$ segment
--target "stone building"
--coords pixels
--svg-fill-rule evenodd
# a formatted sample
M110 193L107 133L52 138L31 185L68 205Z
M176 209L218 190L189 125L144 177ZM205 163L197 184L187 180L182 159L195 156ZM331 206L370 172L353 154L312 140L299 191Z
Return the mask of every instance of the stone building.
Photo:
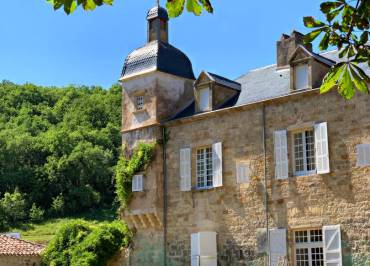
M357 95L347 102L335 91L320 95L319 88L323 78L330 68L338 59L336 51L319 54L313 52L311 46L303 44L301 33L293 31L291 35L283 34L277 45L277 64L253 70L233 81L205 70L195 79L190 61L186 55L168 43L168 14L162 7L155 7L148 12L148 42L131 53L126 59L120 80L123 88L122 142L128 155L139 142L158 142L154 159L145 172L136 174L133 179L133 199L122 215L136 234L127 259L131 265L318 265L338 266L343 265L366 265L370 260L370 102L368 95ZM369 74L367 66L361 66Z
M44 248L43 245L36 244L9 236L5 235L0 235L0 266L41 266L41 253Z

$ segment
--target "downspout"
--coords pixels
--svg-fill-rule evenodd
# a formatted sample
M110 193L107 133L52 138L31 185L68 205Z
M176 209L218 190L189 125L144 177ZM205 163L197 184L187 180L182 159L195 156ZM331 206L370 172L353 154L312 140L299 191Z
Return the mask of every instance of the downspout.
M163 157L163 167L162 172L163 170L163 250L164 266L168 265L167 264L167 177L166 156L166 150L167 138L166 129L164 125L162 128L162 145L163 151L162 149Z
M262 103L262 125L263 123L262 130L263 147L264 165L263 177L264 181L264 198L266 227L267 241L268 262L268 265L271 265L270 246L269 222L269 215L268 217L269 209L268 203L267 178L267 167L266 146L266 120L265 109L265 105L266 104Z

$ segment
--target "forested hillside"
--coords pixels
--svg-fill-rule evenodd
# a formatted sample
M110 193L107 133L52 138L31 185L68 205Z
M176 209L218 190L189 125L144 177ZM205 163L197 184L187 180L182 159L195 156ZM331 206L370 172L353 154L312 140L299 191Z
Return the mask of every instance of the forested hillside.
M107 90L97 87L68 87L64 88L48 87L39 87L31 84L17 85L3 80L0 84L0 231L19 222L31 220L39 221L47 217L55 217L73 214L95 207L99 207L107 204L111 205L115 197L113 179L114 168L120 151L120 144L121 90L118 84Z

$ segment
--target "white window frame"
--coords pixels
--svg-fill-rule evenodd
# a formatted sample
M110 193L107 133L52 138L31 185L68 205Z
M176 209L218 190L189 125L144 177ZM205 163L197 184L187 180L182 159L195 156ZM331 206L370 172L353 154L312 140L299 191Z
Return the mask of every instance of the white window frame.
M138 175L134 175L132 179L132 192L142 192L144 188L144 186L143 175L141 174L136 174Z
M294 176L299 176L312 175L317 173L316 167L316 162L315 141L315 133L313 128L305 128L297 130L291 132L291 136L292 140L291 139L292 147L292 160L293 170ZM298 134L302 134L303 157L304 170L302 171L297 171L296 168L295 144L295 135ZM315 170L307 170L307 155L306 136L306 131L312 131L313 137L313 153L314 157L313 158L315 166Z
M198 89L198 103L199 111L203 112L211 110L210 109L210 97L211 91L210 87L203 87ZM201 92L206 90L207 92L208 90L207 96L208 94L207 105L208 106L203 106L202 103L202 96L201 98L202 93Z
M294 90L300 91L301 90L305 90L309 88L309 67L308 63L303 63L305 64L299 64L294 66ZM299 78L302 78L302 76L298 76L298 72L304 70L307 72L305 73L304 73L306 77L307 83L303 85L300 87L298 87L298 84L302 82L299 82Z
M144 109L145 105L145 100L143 95L138 95L140 96L135 96L135 107L137 111L140 111Z
M303 229L295 230L293 231L294 255L294 265L298 265L297 262L297 249L307 249L308 251L308 258L309 266L312 266L312 248L321 248L322 250L322 255L323 265L325 265L324 250L323 233L323 229L321 228L312 228L308 229ZM321 230L321 241L316 241L312 242L311 239L311 231L313 231L314 230ZM307 234L307 242L296 242L296 232L306 232Z
M199 189L205 189L212 188L214 187L213 180L213 147L211 146L204 146L206 147L201 147L196 149L196 188ZM198 157L200 151L203 156L204 157L200 160ZM202 174L200 168L202 163L203 165L203 172ZM203 185L200 185L200 179L203 179ZM209 157L207 162L207 148ZM211 181L211 185L207 185L209 181L210 183ZM209 165L210 163L210 167L208 167Z

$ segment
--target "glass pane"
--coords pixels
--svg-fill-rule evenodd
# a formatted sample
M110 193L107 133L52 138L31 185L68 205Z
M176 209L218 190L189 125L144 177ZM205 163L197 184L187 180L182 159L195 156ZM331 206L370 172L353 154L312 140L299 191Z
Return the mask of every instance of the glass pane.
M315 147L314 134L313 130L311 130L305 132L306 148L306 157L307 171L311 171L315 170Z
M318 230L310 230L310 241L313 242L322 242L322 230L320 229L316 229Z
M205 111L209 109L209 96L210 92L209 88L199 89L199 110L201 111Z
M308 65L306 64L302 65L299 65L295 67L295 88L296 90L307 89L308 87Z
M295 234L295 242L298 243L307 243L308 241L308 232L306 231L296 231Z
M324 266L323 248L321 247L314 247L316 248L311 248L311 252L312 266Z
M304 171L304 156L303 137L303 133L298 133L294 134L294 151L295 167L295 171L297 172Z
M309 260L308 249L306 248L297 248L296 251L296 265L299 266L309 266Z

